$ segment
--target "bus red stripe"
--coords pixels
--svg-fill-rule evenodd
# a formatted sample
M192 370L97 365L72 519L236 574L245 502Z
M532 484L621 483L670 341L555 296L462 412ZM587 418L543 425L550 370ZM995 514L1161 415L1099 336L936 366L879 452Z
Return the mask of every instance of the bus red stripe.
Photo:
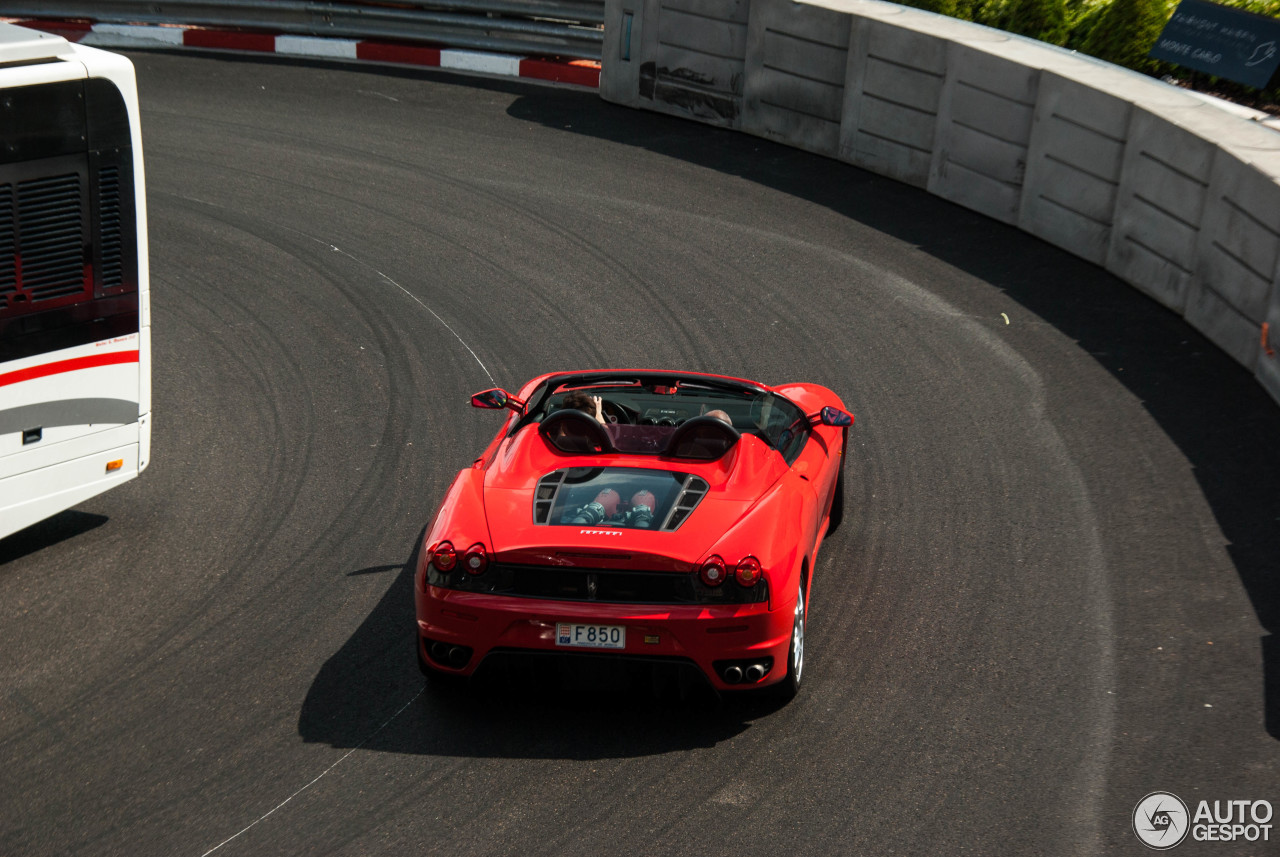
M43 377L96 367L139 362L139 350L118 351L92 355L44 364L0 374L0 386L4 386Z

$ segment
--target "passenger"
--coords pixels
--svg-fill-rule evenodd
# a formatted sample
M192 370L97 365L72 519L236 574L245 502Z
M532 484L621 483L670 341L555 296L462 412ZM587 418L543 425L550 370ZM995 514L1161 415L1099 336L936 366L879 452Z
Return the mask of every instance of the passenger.
M561 407L579 410L591 416L603 425L608 425L608 421L605 417L602 410L602 398L598 396L592 396L584 391L574 391L565 396L561 403Z
M731 426L733 425L732 419L728 413L722 410L717 409L708 412L704 415L707 416L714 417L719 419Z

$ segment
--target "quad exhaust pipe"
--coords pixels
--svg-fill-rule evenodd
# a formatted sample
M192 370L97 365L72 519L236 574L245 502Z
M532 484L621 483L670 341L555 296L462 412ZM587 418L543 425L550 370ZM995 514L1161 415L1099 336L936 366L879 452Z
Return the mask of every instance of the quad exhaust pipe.
M756 663L747 667L745 674L747 681L752 682L758 682L765 674L765 669L762 664Z
M743 670L738 665L733 665L724 669L723 673L723 677L726 683L731 684L736 684L742 681L743 677Z

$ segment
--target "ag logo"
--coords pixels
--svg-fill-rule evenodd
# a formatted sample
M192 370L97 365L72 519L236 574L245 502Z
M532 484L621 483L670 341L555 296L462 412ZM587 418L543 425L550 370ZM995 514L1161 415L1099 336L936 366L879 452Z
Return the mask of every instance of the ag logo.
M1158 791L1147 795L1138 803L1133 812L1132 825L1136 836L1148 847L1158 850L1169 850L1181 843L1189 832L1190 820L1186 805L1176 796L1170 793Z

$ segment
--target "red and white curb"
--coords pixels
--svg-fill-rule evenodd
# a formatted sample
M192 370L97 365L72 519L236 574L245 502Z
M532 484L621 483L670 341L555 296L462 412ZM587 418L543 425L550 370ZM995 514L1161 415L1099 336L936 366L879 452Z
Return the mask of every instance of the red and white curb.
M446 69L490 75L531 79L599 88L600 63L589 60L549 60L515 55L361 40L227 31L194 27L108 24L19 19L8 19L20 25L60 35L69 40L91 46L116 49L141 48L188 48L271 53L293 57L365 61Z

